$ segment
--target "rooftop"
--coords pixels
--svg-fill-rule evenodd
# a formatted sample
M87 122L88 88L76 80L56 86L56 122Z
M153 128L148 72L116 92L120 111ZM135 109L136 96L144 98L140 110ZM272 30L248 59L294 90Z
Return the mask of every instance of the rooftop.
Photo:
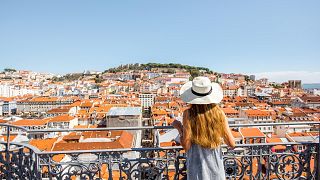
M112 107L107 114L109 116L119 116L132 115L136 116L141 115L142 112L142 108L140 107Z
M244 138L249 137L265 137L265 135L257 128L240 128L240 130L239 130L241 134Z

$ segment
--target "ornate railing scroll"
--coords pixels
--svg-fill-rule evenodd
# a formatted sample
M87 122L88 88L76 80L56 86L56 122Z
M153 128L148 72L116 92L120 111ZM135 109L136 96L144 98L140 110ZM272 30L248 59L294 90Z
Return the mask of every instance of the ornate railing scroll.
M320 145L317 143L302 143L307 148L302 152L297 152L294 147L299 144L293 143L278 143L276 144L264 144L246 145L242 145L238 146L235 150L227 150L224 156L224 162L227 179L255 179L259 180L278 179L284 180L293 179L303 179L307 180L312 179L317 179L316 170L317 172L317 149ZM280 152L276 152L272 151L272 147L280 144L285 146L285 150Z
M38 153L40 162L39 165L43 178L56 179L70 179L73 177L79 177L83 179L160 179L183 179L185 174L183 170L185 171L185 159L180 152L182 147L170 147L168 148L143 148L121 149L113 149L89 151L69 151ZM62 155L64 156L60 161L56 161L55 158Z
M7 147L7 142L1 141L0 144L0 179L11 179L22 180L29 179L27 180L36 179L40 179L41 175L39 169L38 158L37 153L41 153L37 149L33 147L26 144L15 143L11 142L9 147Z

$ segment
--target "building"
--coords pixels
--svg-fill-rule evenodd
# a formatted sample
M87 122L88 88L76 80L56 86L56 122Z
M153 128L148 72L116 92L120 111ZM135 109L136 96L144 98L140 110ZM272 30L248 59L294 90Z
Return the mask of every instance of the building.
M0 116L6 116L15 115L17 111L17 103L14 99L10 98L0 98L0 109L1 107L0 114L1 112Z
M71 116L67 115L60 115L62 116L58 116L50 118L46 118L45 120L48 120L48 128L57 129L72 129L76 126L78 125L78 118L76 117ZM50 133L49 136L51 138L53 138L59 135L60 133L58 132L52 132L54 133ZM60 134L64 135L66 134L66 132Z
M233 97L238 96L239 92L238 93L239 87L235 85L225 85L227 86L222 86L223 92L223 96L226 97Z
M316 108L320 107L320 96L302 95L304 96L298 97L294 98L291 105L293 106L291 107L303 107Z
M251 144L260 143L264 143L266 142L266 138L265 134L260 131L260 129L256 128L240 128L240 130L239 131L242 137L242 143L245 144Z
M64 136L63 139L64 142L59 142L54 144L52 151L78 150L82 150L103 149L115 149L130 148L134 147L134 138L132 134L126 131L122 131L116 130L114 131L103 131L85 132L79 133L77 134L73 132L69 134Z
M34 97L30 99L21 100L17 101L17 113L21 113L25 114L36 115L46 114L46 112L52 109L57 108L64 105L69 105L75 102L75 101L79 99L76 97L46 97L41 96L37 97Z
M289 141L285 138L281 138L276 135L271 135L271 136L266 138L266 142L269 143L285 143ZM286 150L287 149L285 145L276 145L272 147L271 146L271 151L273 152L280 153L284 153Z
M141 127L142 125L142 108L140 107L112 107L107 114L106 122L106 126L109 127ZM142 134L141 130L129 130L131 131L127 131L131 133L135 136L135 146L137 147L141 147L141 134Z
M240 110L240 117L243 118L248 119L249 121L249 123L255 123L253 124L262 123L260 124L267 123L273 123L274 121L272 118L272 114L270 111L254 109L250 109L246 110ZM258 126L258 127L260 131L266 134L270 134L274 132L273 130L273 126Z
M254 96L254 95L256 91L256 87L254 86L250 86L248 85L244 87L244 92L245 90L244 94L245 96L250 97Z
M154 99L155 101L156 94L148 93L143 93L139 94L139 100L140 98L142 108L147 109L150 107L154 104Z
M221 108L222 110L228 118L239 118L239 111L234 109L235 108L227 107L225 108Z
M23 127L29 130L40 130L47 129L48 120L44 119L43 120L27 119L21 119L23 120L18 120L14 122L10 123L13 125ZM35 133L31 134L30 135L31 139L44 139L46 137L46 133ZM21 132L21 130L16 129L15 131L13 128L12 132L15 133Z
M319 133L317 132L293 132L295 133L290 133L286 134L286 138L291 142L305 143L308 142L312 143L316 142L317 144L319 141ZM298 145L294 146L294 150L297 152L303 152L307 147L306 145L300 144L302 145Z
M250 80L255 81L256 78L255 75L250 75L249 78Z
M289 88L296 89L301 89L302 87L302 85L301 80L289 80L288 83Z
M72 106L66 105L68 106L63 106L49 110L46 112L45 116L48 117L53 117L63 115L68 115L75 116L76 114L79 109L79 107L77 106Z
M140 107L112 107L107 114L107 123L106 121L107 127L138 127L142 126L142 108Z

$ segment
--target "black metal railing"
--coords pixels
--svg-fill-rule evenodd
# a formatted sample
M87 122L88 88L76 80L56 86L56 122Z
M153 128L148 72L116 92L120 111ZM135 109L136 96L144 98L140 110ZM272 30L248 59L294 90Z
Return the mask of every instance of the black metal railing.
M186 178L187 170L186 162L187 162L186 154L181 146L165 147L114 149L61 151L46 151L42 152L36 148L28 144L10 142L10 136L13 130L19 129L27 135L40 133L61 132L107 131L112 130L141 130L150 129L154 130L163 129L172 129L171 126L124 127L106 128L72 129L45 129L29 130L25 128L4 124L0 124L4 128L3 132L7 134L7 141L0 142L0 179L70 179L74 178L87 179L182 179ZM243 144L238 144L235 149L229 149L226 145L221 146L222 150L226 176L227 179L319 179L319 147L319 142L299 142ZM295 123L275 123L253 124L231 124L230 127L277 126L302 125L312 125L319 129L320 122L299 122ZM282 151L274 151L274 147L278 147L283 146ZM302 152L296 149L301 146L305 148Z

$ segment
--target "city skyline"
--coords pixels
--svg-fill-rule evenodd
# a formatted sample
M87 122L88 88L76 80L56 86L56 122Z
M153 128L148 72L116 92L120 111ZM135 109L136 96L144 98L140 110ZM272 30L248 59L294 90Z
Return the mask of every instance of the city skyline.
M302 80L303 84L319 84L320 82L320 72L300 71L281 71L273 72L269 71L269 72L240 72L230 72L236 74L255 75L257 79L268 78L271 82L275 82L279 83L286 82L289 80ZM103 71L108 69L109 68L103 69L93 69L95 68L89 69L85 69L77 71L71 72L73 71L70 71L62 73L57 73L46 71L40 69L37 71L38 70L28 69L21 69L10 66L6 66L8 67L1 67L0 69L4 70L6 68L10 68L18 70L28 70L41 73L51 73L55 75L64 75L70 73L82 73L85 71L99 71L103 72ZM229 72L217 72L220 73L231 73ZM158 62L147 62L150 63L160 63ZM113 67L118 67L119 66L115 66ZM130 64L134 64L134 61L133 63Z

